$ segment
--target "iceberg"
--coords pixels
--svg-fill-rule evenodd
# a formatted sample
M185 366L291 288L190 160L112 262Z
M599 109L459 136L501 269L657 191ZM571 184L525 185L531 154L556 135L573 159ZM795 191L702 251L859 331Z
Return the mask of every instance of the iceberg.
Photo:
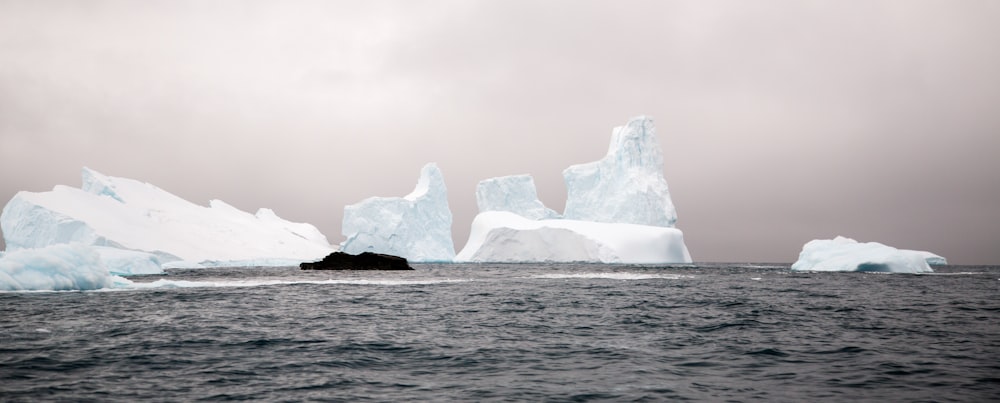
M661 149L656 137L652 118L640 116L629 120L625 126L614 128L607 156L598 161L571 166L563 171L567 192L567 199L563 216L568 219L614 223L625 223L667 227L673 227L678 219L663 172L663 159Z
M662 172L663 160L651 118L637 117L613 131L608 154L600 161L568 167L564 172L568 194L565 214L561 217L538 201L534 182L528 174L482 180L477 188L478 214L473 222L469 240L454 260L460 262L589 262L643 264L692 263L681 230L674 228L676 213Z
M927 262L928 252L897 249L877 242L860 243L853 239L839 236L834 239L819 239L810 241L804 245L798 259L790 268L796 271L848 271L871 272L913 273L928 273L933 272Z
M111 274L101 261L101 256L95 248L80 244L60 244L37 249L9 251L0 258L0 291L13 291L46 290L54 291L73 290L91 290L111 287L119 281L127 281Z
M130 179L106 176L88 168L83 168L81 188L58 185L48 192L18 192L7 204L0 215L0 224L8 250L30 249L74 242L154 255L162 266L174 261L203 262L209 265L221 265L231 261L247 262L286 259L300 262L319 259L335 250L313 225L285 221L267 209L262 209L255 215L240 210L219 200L212 200L207 207L194 204L150 184ZM120 257L136 264L144 258L140 255L119 255L108 260L113 263ZM149 271L148 267L143 269L114 269L136 274Z
M640 264L691 263L691 257L683 241L683 234L679 229L632 224L618 224L561 219L531 220L514 213L505 211L480 212L474 219L469 239L462 251L455 258L455 262L502 262L513 263L536 262L590 262Z
M451 232L452 217L447 198L447 191L441 171L433 162L423 167L415 189L405 197L372 197L344 208L342 234L347 238L341 245L341 251L350 254L369 252L399 256L411 262L451 262L455 255Z
M560 218L560 215L553 210L546 208L538 198L536 189L533 179L530 175L513 175L483 180L479 182L477 186L476 196L479 212L498 211L508 211L532 220Z

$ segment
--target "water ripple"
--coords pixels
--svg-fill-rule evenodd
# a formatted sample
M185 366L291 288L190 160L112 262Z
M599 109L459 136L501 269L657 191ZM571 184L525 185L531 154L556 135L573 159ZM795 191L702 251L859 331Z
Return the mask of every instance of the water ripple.
M943 400L1000 401L1000 304L996 299L998 268L955 269L957 275L905 276L789 272L786 265L727 265L691 267L485 265L481 266L419 265L414 273L380 273L305 273L292 269L172 271L166 276L135 279L142 284L127 292L65 293L0 293L0 400L192 401L196 400L449 401L673 401Z

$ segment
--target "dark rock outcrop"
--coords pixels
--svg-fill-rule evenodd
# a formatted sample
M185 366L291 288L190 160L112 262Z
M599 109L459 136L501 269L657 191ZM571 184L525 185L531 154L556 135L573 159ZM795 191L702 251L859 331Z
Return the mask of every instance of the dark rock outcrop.
M366 252L356 255L349 254L337 251L330 254L320 261L316 262L304 262L300 264L300 269L305 270L414 270L408 265L408 261L404 258L396 256Z

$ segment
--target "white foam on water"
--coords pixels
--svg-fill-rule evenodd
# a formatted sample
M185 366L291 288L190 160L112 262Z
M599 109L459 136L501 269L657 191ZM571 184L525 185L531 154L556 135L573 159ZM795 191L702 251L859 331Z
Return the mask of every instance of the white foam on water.
M318 285L359 285L382 286L402 286L442 284L464 282L472 280L455 279L413 280L387 279L317 280L251 280L229 281L198 281L161 279L151 282L133 282L129 284L120 284L114 289L103 289L104 291L115 290L164 289L179 288L215 288L248 287L283 285L313 284Z
M789 266L779 265L778 265L756 264L748 264L744 265L741 265L741 267L749 268L770 269L781 269L786 268Z
M602 279L625 280L669 279L675 279L690 278L691 276L672 274L649 274L639 273L617 272L599 272L597 273L587 273L557 274L555 273L532 276L529 278L542 279Z

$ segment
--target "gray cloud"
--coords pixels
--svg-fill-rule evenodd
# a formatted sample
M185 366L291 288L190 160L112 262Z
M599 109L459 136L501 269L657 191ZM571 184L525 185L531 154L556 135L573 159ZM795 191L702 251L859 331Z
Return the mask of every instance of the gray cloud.
M665 170L689 245L696 260L792 261L808 239L841 235L941 253L956 263L1000 262L1000 166L995 157L1000 148L1000 87L999 6L990 1L758 2L567 1L441 2L23 2L0 2L0 164L0 198L7 200L18 190L44 191L56 184L77 184L80 166L150 182L199 204L216 197L246 210L269 206L285 218L313 223L337 243L343 206L370 196L407 194L424 162L438 161L448 182L457 247L462 247L475 211L474 184L490 176L533 173L544 203L561 211L565 194L560 171L566 166L598 159L605 153L611 128L640 113L655 116L667 162Z

